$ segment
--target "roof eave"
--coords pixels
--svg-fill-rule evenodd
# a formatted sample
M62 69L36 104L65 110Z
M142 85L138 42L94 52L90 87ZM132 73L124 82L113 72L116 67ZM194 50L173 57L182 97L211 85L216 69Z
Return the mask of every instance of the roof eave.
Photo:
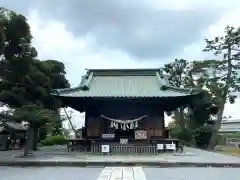
M63 95L59 94L61 95L54 95L60 98L69 98L76 99L74 98L83 99L105 99L112 98L110 99L114 98L117 99L121 98L132 99L163 99L183 97L187 97L195 95L198 95L196 94L187 94L179 96L70 96L66 94L67 95Z
M170 90L178 92L187 93L191 95L198 94L200 94L204 92L204 90L195 88L181 88L168 85L166 85L164 86L165 90Z

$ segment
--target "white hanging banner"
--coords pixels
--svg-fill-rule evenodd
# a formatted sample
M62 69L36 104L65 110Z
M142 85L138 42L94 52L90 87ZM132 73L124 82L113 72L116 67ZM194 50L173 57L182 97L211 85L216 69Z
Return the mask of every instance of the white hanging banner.
M142 119L147 117L149 115L145 115L141 117L130 120L123 120L110 118L106 116L102 115L100 116L106 119L111 121L110 126L112 128L119 129L119 128L123 130L131 129L135 129L138 128L138 121L142 120Z
M130 120L123 120L110 118L106 116L102 115L100 116L102 117L109 120L114 122L117 123L123 124L127 124L138 121L142 119L147 117L148 115L141 116L141 117Z

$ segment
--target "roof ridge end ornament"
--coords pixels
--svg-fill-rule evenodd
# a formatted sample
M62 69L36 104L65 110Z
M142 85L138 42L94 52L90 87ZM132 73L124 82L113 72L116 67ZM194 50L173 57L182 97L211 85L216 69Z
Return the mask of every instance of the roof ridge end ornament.
M85 91L88 90L89 90L90 87L89 86L91 81L93 77L93 72L89 72L88 70L88 73L82 77L82 80L80 84L80 88Z
M193 93L193 88L190 88L189 92L192 93Z
M166 90L168 87L168 83L166 81L162 81L166 79L162 77L164 76L161 76L159 72L157 70L156 72L156 76L161 90Z

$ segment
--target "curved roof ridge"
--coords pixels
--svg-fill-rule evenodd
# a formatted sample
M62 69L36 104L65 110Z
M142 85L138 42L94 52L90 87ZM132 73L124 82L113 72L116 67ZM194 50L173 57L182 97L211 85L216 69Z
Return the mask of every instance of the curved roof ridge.
M189 88L182 88L176 87L169 85L168 79L168 75L162 74L160 68L153 69L147 68L145 69L103 69L87 70L87 73L82 77L81 82L79 86L73 88L61 89L57 89L51 94L57 96L80 97L173 97L193 95L201 91Z
M91 73L91 72L96 76L125 76L129 75L134 76L142 76L140 75L147 76L151 76L155 75L156 72L160 72L160 68L145 68L139 69L135 68L137 69L89 69L88 68L87 73Z

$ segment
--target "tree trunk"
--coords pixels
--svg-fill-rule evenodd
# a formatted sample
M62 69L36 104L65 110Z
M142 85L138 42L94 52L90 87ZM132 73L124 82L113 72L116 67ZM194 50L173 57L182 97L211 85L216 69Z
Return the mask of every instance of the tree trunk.
M217 114L217 119L213 126L212 131L212 135L210 139L209 144L207 149L212 150L213 150L217 142L218 134L218 132L220 128L222 120L224 108L225 107L225 103L224 105L223 103L219 109L218 116Z
M32 128L32 139L31 146L31 150L36 151L37 149L38 137L38 133L39 129L38 126L34 125Z
M28 155L29 147L28 142L29 144L29 140L27 138L27 140L24 147L24 152L23 156L27 156Z
M28 129L27 136L27 140L24 147L24 156L27 156L29 154L29 150L33 149L32 148L33 136L33 131L34 131L32 127L30 126Z
M227 99L227 97L230 86L232 75L232 71L231 56L231 46L229 43L228 47L227 58L227 75L226 84L224 88L223 87L222 100L217 117L217 119L214 125L213 126L212 137L211 135L210 141L208 147L210 150L214 149L215 145L216 145L218 136L218 132L220 128L222 120L224 108L225 108L225 104Z
M35 151L37 150L37 146L38 130L39 128L36 126L33 125L29 126L27 134L27 139L26 143L24 147L24 156L27 156L29 154L29 150Z

